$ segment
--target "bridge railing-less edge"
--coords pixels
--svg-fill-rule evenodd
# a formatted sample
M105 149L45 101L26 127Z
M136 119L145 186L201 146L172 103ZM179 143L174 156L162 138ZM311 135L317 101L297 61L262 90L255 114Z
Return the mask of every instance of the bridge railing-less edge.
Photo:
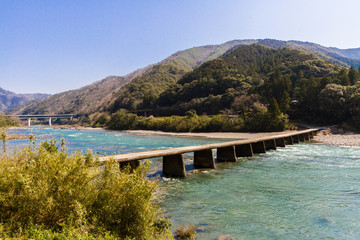
M163 159L163 175L170 177L187 177L183 156L184 153L194 152L194 168L207 168L216 169L214 155L212 150L217 149L217 154L216 158L217 162L236 162L238 157L244 157L253 156L253 154L264 153L268 150L275 150L279 147L283 147L297 143L307 141L313 138L320 129L309 129L301 131L296 131L272 136L253 139L240 140L217 143L201 145L182 147L157 150L131 153L109 156L101 157L99 158L100 162L105 162L114 159L120 163L120 166L125 166L130 164L130 167L134 167L139 166L141 160L162 157Z

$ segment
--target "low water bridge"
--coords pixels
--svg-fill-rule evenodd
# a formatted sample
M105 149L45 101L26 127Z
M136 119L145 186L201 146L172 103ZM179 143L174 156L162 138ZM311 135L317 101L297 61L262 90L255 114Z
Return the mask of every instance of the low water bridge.
M52 126L52 119L55 118L67 118L71 120L74 118L80 117L78 116L80 115L72 114L45 114L41 115L6 115L4 116L12 117L16 117L23 120L28 120L28 127L31 127L31 119L49 119L49 126Z
M285 145L292 145L296 143L307 141L313 138L320 129L308 129L306 130L293 132L261 138L240 140L202 145L182 147L158 150L140 152L123 154L110 156L100 157L100 162L105 162L114 159L120 163L120 166L130 165L131 169L140 165L140 160L151 158L157 158L162 157L163 163L163 175L170 177L187 177L183 156L184 153L194 152L194 168L207 168L216 169L213 152L213 148L217 150L216 162L236 162L238 157L248 157L258 153L266 153L267 150L275 150L279 147L285 147Z

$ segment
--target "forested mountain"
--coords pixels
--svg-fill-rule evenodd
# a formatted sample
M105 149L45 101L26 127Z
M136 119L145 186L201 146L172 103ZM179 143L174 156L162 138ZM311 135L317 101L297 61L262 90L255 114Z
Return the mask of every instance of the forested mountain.
M34 94L17 94L13 92L5 90L0 87L0 111L5 112L10 110L20 105L22 105L34 100L42 99L50 95L48 94L42 94L38 93Z
M327 78L327 83L340 71L341 67L330 63L314 55L301 51L285 48L276 49L259 45L252 45L248 46L242 46L232 50L220 58L206 62L198 68L182 77L177 83L172 85L164 92L160 96L156 104L161 107L171 107L182 113L193 108L199 113L215 114L223 110L232 108L235 98L248 96L253 98L258 95L253 101L257 101L261 104L268 103L274 97L280 105L285 113L285 105L289 104L290 98L304 98L298 88L301 81L311 79L315 81L325 77ZM287 96L287 100L281 99Z
M196 126L195 130L206 130L218 125L212 123L213 119L203 118L203 120L191 117L200 114L213 115L217 114L234 115L233 119L223 118L221 122L226 122L222 129L236 129L254 131L260 131L283 130L287 125L287 114L294 119L300 119L314 123L340 123L345 122L355 127L360 125L360 72L353 67L349 69L332 63L317 56L306 52L285 47L273 48L255 44L235 47L219 58L204 63L194 70L183 75L177 82L170 85L161 93L145 106L140 104L136 107L138 111L146 107L143 111L157 115L183 115L191 116L182 122L176 118L170 118L162 120L165 124L151 119L139 118L133 115L115 114L109 122L109 126L114 129L139 128L157 129L161 125L164 130L170 125L175 129L184 121L193 121ZM190 125L180 129L191 129Z
M350 49L344 50L324 47L317 44L304 42L292 41L284 41L265 39L263 40L235 40L222 44L197 47L177 52L159 63L143 68L123 77L109 77L97 82L79 89L56 94L45 99L19 108L12 113L75 113L88 114L105 111L115 112L122 107L130 110L152 108L162 93L176 82L185 74L191 71L205 62L218 58L231 49L241 45L260 44L274 48L279 48L288 47L301 50L315 54L334 63L348 67L352 65L357 67L360 62L360 49Z
M333 63L348 67L353 66L357 67L360 63L360 54L358 49L353 49L348 51L332 48L323 47L317 44L295 41L283 41L267 39L263 40L234 40L221 45L217 45L194 48L177 53L166 59L162 63L157 65L149 71L135 79L114 95L116 99L114 103L110 104L109 111L114 112L121 108L129 109L130 110L151 108L156 102L156 100L162 92L172 84L177 82L183 75L198 66L202 63L216 58L220 56L228 50L236 46L255 44L259 44L275 48L281 48L286 47L301 50L318 55L322 58L330 61ZM346 56L354 57L354 59L347 58ZM203 61L196 60L203 59Z

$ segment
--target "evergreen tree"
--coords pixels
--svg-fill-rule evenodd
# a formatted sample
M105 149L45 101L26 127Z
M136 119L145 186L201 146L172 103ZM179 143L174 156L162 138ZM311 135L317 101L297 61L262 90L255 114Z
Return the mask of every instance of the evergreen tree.
M337 77L341 85L346 86L350 85L350 80L346 69L342 69L338 74L338 76Z
M281 111L285 113L286 112L290 109L290 101L291 99L287 91L284 91L280 99L279 100L279 107Z
M281 115L281 112L278 104L275 98L273 97L270 101L269 105L268 112L272 114L273 117L276 117Z
M351 85L354 85L358 79L359 78L359 74L353 66L351 66L351 67L348 74Z

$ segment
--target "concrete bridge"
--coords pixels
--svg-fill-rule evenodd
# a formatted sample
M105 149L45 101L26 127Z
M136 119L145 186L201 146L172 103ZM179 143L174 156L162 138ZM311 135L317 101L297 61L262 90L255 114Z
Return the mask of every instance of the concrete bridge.
M162 157L163 163L163 175L170 177L187 177L183 156L184 153L194 152L194 168L207 168L214 169L216 168L214 158L213 149L216 149L217 157L216 155L217 162L236 162L238 157L247 157L259 153L266 153L267 150L275 150L280 147L310 140L321 129L309 129L307 130L292 132L284 134L261 138L241 140L210 144L157 150L131 153L102 157L98 158L102 162L110 161L108 159L114 159L119 162L121 167L129 165L134 168L140 165L140 160Z
M31 127L31 119L49 119L49 126L52 126L52 119L55 118L67 118L71 120L80 116L81 115L73 114L45 114L41 115L42 114L38 115L6 115L4 116L12 117L16 117L23 120L28 120L28 127Z

